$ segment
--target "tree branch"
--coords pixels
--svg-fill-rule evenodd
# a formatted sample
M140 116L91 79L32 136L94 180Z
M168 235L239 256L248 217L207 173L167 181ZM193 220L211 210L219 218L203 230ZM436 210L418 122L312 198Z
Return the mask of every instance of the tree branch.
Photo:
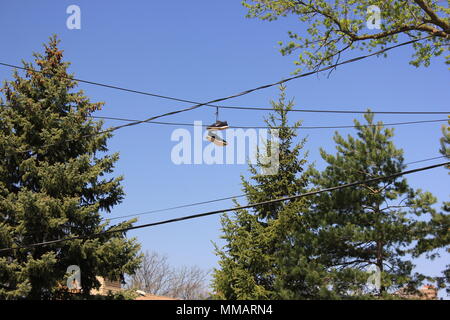
M450 25L445 22L446 21L441 20L428 4L425 1L421 0L414 0L415 3L424 11L425 11L430 18L432 23L442 28L444 32L448 35L450 34Z

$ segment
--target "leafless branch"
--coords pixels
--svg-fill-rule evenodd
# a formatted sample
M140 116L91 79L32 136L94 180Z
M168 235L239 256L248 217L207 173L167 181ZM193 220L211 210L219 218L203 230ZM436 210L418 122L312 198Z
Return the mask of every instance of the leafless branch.
M203 299L207 297L207 291L206 280L208 273L198 267L182 267L178 269L172 268L167 261L167 257L154 252L146 252L140 267L135 274L131 276L128 287L134 289L139 289L151 294L165 296L182 299Z

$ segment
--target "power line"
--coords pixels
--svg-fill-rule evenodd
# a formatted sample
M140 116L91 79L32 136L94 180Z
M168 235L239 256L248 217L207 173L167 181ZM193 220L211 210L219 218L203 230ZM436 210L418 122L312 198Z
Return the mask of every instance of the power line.
M173 115L193 110L203 106L231 99L251 93L260 90L282 84L292 80L312 75L335 68L342 65L354 62L389 51L390 50L417 42L432 37L428 36L426 37L420 38L401 43L390 47L385 48L375 52L357 57L334 64L317 70L287 78L286 79L264 85L243 91L242 92L225 97L212 100L204 103L200 103L190 107L169 112L155 116L146 119L128 123L123 125L117 126L91 134L80 137L83 138L91 136L115 131L123 128L132 126L155 120L162 117ZM32 150L21 151L24 152L31 152ZM48 146L52 146L56 144L46 145ZM76 139L66 140L67 141L75 140Z
M219 102L228 99L219 99L204 103L187 99L164 95L159 94L152 92L138 90L87 80L81 79L63 75L52 75L58 77L92 85L143 95L174 101L187 103L202 106L207 106L217 108L248 110L272 110L272 108L262 107L225 106L213 104L215 102ZM432 36L426 36L428 37L419 38L380 50L371 54L358 57L317 70L307 73L291 77L273 84L265 85L254 89L246 90L251 92L287 82L297 78L307 76L331 69L344 64L360 60L371 56L380 54L395 48L417 42L428 38ZM450 112L446 112L418 111L414 112L410 111L373 111L374 114L447 114ZM330 110L297 109L293 109L292 112L308 112L331 113L365 113L365 111ZM45 72L41 70L37 70L16 65L0 62L0 65L21 70L45 74Z
M217 202L239 198L245 197L248 195L246 194L237 195L223 198L214 199L206 201L193 203L171 207L160 209L143 212L135 214L131 214L110 218L103 218L102 221L111 220L109 221L116 220L125 218L136 217L155 213L171 211L177 209L190 207ZM444 158L447 156L438 156L406 163L402 164L406 166L413 164Z
M150 227L183 221L208 216L216 214L239 210L247 209L263 205L296 199L326 192L333 191L358 185L381 181L382 180L389 180L404 175L413 173L432 169L443 166L450 165L450 162L446 162L434 165L401 172L394 174L346 184L338 186L327 188L298 195L290 196L261 202L247 205L201 213L157 222L140 225L124 228L113 229L97 233L87 236L77 236L54 240L14 247L0 249L0 252L3 252L13 250L30 248L49 245L68 241L86 239L92 238L107 234L122 232Z
M91 81L62 75L54 75L54 76L79 82L93 85L122 91L143 95L164 99L180 102L183 102L191 104L197 104L200 102L197 102L185 99L169 96L162 95L150 92L148 92L132 89L111 85L98 82ZM0 65L4 66L18 69L26 71L40 73L45 74L45 72L41 70L37 70L6 63L0 61ZM212 106L215 107L217 106Z
M428 161L435 160L443 158L447 158L447 156L443 155L444 156L439 156L431 158L420 160L411 162L404 164L407 165L414 164Z
M293 127L288 127L286 128L295 129L336 129L353 128L372 127L381 126L378 124L367 124L363 125L352 125L330 126L301 126L297 128ZM403 122L387 123L383 123L382 126L393 126L415 124L426 123L443 122L447 122L449 119L439 119L435 120L424 120ZM190 127L200 126L192 123L169 122L153 121L148 121L145 123L152 124L164 125L177 126L192 126ZM133 122L137 120L132 119L112 117L98 116L90 116L96 119L113 120L129 122ZM266 126L229 126L229 128L242 129L270 129ZM202 127L206 127L209 125L200 125ZM272 128L277 130L277 127Z
M151 214L156 213L169 211L177 209L190 207L217 202L234 199L235 198L245 197L247 195L245 194L240 194L242 195L238 195L222 198L199 202L182 205L178 206L160 209L148 211L136 214L131 214L123 216L116 217L110 218L106 218L102 219L103 221L108 220L115 220L125 218L133 217Z
M310 109L291 109L290 112L318 113L325 113L348 114L364 114L368 111L356 110L332 110ZM376 114L388 114L395 115L393 114L406 115L417 115L446 114L450 114L450 111L371 111L371 113ZM272 111L275 109L268 107L256 107L234 106L218 106L219 108L224 109L251 110L249 111Z
M429 36L404 42L393 46L385 48L373 53L357 57L322 68L317 70L302 74L298 75L282 80L257 87L243 91L242 92L225 97L212 100L204 103L200 103L195 105L191 107L178 110L151 117L147 119L133 122L119 126L113 127L104 131L103 133L114 131L123 128L136 125L155 120L155 119L188 111L196 109L203 106L231 99L251 93L260 90L275 86L300 78L316 74L336 67L342 65L361 60L372 56L377 55L396 48L414 43L425 39L431 37Z

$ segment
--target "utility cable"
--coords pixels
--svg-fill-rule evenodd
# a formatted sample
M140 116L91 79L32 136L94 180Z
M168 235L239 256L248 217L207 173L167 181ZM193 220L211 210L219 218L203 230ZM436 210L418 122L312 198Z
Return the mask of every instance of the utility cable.
M390 50L418 42L419 41L432 37L428 36L405 42L389 47L384 48L375 52L357 57L309 72L284 79L276 82L263 85L228 96L222 98L218 98L207 102L197 104L193 106L165 113L142 120L132 122L122 125L109 128L108 129L99 131L93 134L86 135L78 138L85 138L90 136L102 134L118 130L123 128L132 126L155 120L162 117L173 115L193 110L203 106L220 102L242 96L260 90L282 84L292 80L312 75L335 68L342 65L354 62L389 51ZM19 151L22 152L32 152L32 150ZM56 144L45 145L48 146L52 146ZM4 63L0 63L3 65L8 65ZM35 71L39 73L43 71ZM65 141L71 141L70 139Z
M307 129L338 129L351 128L374 127L382 125L376 124L364 124L359 126L355 125L326 126L300 126L296 128L294 127L286 127L292 129L300 129L298 130ZM403 122L387 123L383 123L382 126L394 126L425 123L443 122L447 122L449 119L437 119L433 120L427 120L411 121ZM148 121L145 123L152 124L164 125L177 126L190 126L194 127L199 126L192 123L169 122L153 121ZM110 120L114 120L128 122L132 123L137 120L131 119L114 117L98 116L90 116L96 119ZM276 129L282 127L276 127L270 128L266 126L229 126L229 128L233 129ZM201 125L201 127L206 127L209 125Z
M378 177L366 180L349 183L342 185L309 192L298 195L290 196L256 203L243 206L240 206L212 211L166 220L124 228L113 229L85 236L76 236L65 238L47 241L25 245L14 247L0 249L0 252L15 250L20 249L25 249L49 245L76 240L87 239L101 236L106 234L117 233L122 233L127 231L134 230L172 223L204 217L217 214L246 209L269 204L285 201L298 199L300 198L351 187L362 184L366 184L386 180L390 180L400 176L450 165L450 162L442 163L401 172L391 175Z
M200 205L223 201L238 198L246 197L248 195L246 194L237 195L223 198L214 199L206 201L199 202L181 205L178 206L159 209L138 213L109 218L103 218L102 221L110 220L109 221L121 219L126 218L135 217L152 214L157 213L170 211L182 208L192 207ZM406 163L402 164L406 166L413 164L435 160L443 158L446 158L446 156L438 156Z

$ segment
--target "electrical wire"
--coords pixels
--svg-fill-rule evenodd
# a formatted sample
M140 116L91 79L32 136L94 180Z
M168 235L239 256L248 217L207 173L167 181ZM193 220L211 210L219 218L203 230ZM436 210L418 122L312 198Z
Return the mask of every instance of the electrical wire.
M443 158L447 158L447 156L443 155L441 156L439 156L431 158L415 161L407 163L404 165L409 165L413 164L420 163L428 161L435 160Z
M85 135L81 137L77 138L77 140L91 136L112 132L123 128L132 126L155 120L162 117L173 115L193 110L203 106L220 102L242 96L260 90L268 88L285 83L292 80L312 75L335 68L339 66L354 62L389 51L390 50L414 43L432 37L428 36L404 42L390 47L384 48L378 51L368 54L360 56L347 60L325 67L309 72L291 77L275 82L263 85L228 96L222 98L218 98L207 102L197 104L193 106L165 113L142 120L137 121L99 131L93 134ZM32 150L18 151L20 153L32 152ZM52 146L57 144L50 144L40 147ZM76 139L66 140L67 141L71 141Z
M337 129L354 128L373 127L377 127L381 125L377 124L367 124L365 125L351 125L329 126L310 126L290 127L286 127L286 128L303 130L301 129ZM434 120L425 120L402 122L388 123L384 123L380 126L393 126L415 124L425 123L446 122L449 120L447 119L438 119ZM197 126L206 127L209 125L196 125L192 123L168 122L152 121L148 121L145 123L152 124L164 125L177 126L188 126L195 127ZM270 128L266 126L229 126L229 128L233 129L276 129L282 127L276 127ZM112 120L122 121L129 122L133 122L137 120L132 119L112 117L98 116L90 116L95 119Z
M237 195L223 198L214 199L206 201L193 203L166 208L148 211L140 213L121 216L109 218L103 218L102 221L109 221L121 219L146 215L157 213L170 211L182 208L192 207L200 205L223 201L238 198L246 197L248 195L246 194ZM419 160L402 164L406 166L413 164L444 158L447 156L440 156Z
M203 103L187 99L158 94L157 93L138 90L87 80L72 77L63 75L53 75L58 77L92 85L143 95L174 101L217 108L248 110L272 110L272 108L264 107L253 107L231 106L222 106L211 103L215 102ZM317 70L308 73L295 76L269 85L259 87L262 88L277 85L294 79L321 72L338 66L347 63L352 62L375 55L377 55L398 47L414 43L418 41L424 40L432 36L426 36L428 37L419 38L380 50L374 53L358 57ZM444 114L448 114L450 112L432 111L373 111L374 114ZM297 109L293 109L292 112L308 112L331 113L351 113L356 114L365 113L365 111L330 110ZM0 62L0 65L25 71L45 74L45 72L41 70L37 70L3 62ZM216 102L223 101L224 100L220 100Z
M362 184L366 184L386 180L390 180L398 177L404 175L432 169L444 166L450 165L450 161L444 163L436 164L431 166L423 167L401 172L395 174L373 178L367 180L355 182L314 191L309 192L298 195L290 196L256 203L247 205L206 212L157 222L123 228L112 229L105 231L85 236L76 236L65 238L47 241L25 245L0 249L0 252L22 249L26 249L76 240L88 239L101 236L102 235L114 233L122 233L127 231L134 230L178 222L227 212L241 210L284 201L293 200L300 198L351 187Z
M422 115L443 114L450 114L450 111L371 111L371 113L376 114L404 115ZM288 112L293 112L316 113L324 113L347 114L364 114L368 111L356 110L334 110L312 109L292 109ZM257 111L272 111L275 109L268 107L256 107L234 106L220 106L217 108L226 109L231 109Z
M244 197L247 195L245 194L240 194L242 195L238 195L222 198L199 202L172 207L154 210L144 212L136 214L131 214L123 216L116 217L110 218L106 218L102 219L103 221L110 220L108 221L115 220L125 218L140 216L145 215L162 212L171 211L177 209L190 207L217 202L234 199L237 198Z
M199 102L189 100L175 97L162 95L150 92L148 92L132 89L111 85L98 82L91 81L62 75L55 75L60 78L67 79L79 82L107 88L138 94L143 95L164 99L192 104L199 104ZM0 61L0 65L12 68L14 68L30 72L33 72L45 74L45 72L41 70L37 70L6 63ZM212 106L215 107L217 106Z

